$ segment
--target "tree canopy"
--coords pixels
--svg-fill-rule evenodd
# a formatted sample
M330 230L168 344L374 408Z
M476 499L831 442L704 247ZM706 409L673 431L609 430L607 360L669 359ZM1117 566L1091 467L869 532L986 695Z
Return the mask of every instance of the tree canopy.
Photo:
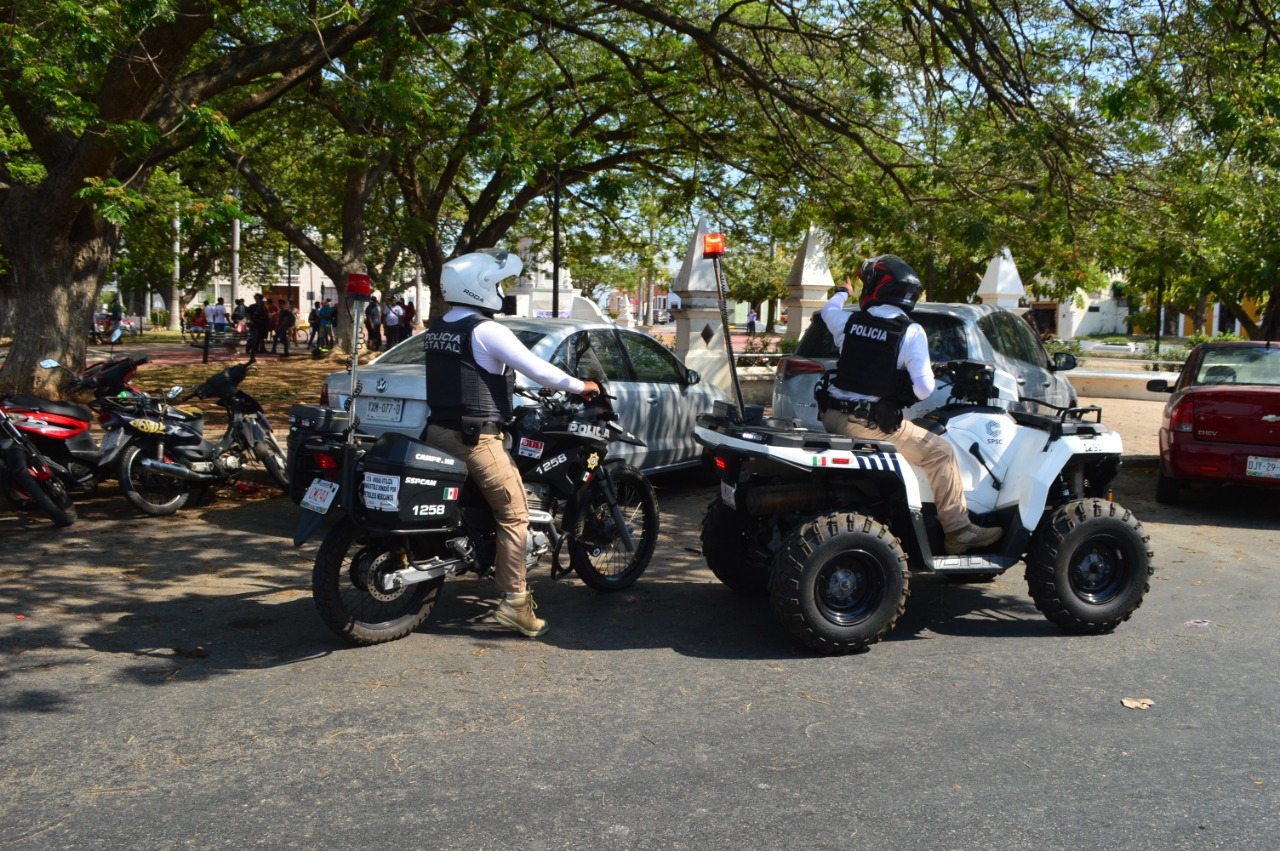
M482 5L449 0L55 0L39 3L0 0L0 268L14 323L24 328L0 373L0 384L30 388L39 358L82 359L88 315L123 241L136 271L175 193L192 229L236 212L260 221L342 283L348 271L365 270L392 287L412 265L434 286L441 264L457 253L529 236L546 252L548 198L560 191L567 246L592 281L634 281L658 253L655 240L679 233L700 213L743 227L751 244L794 244L811 222L832 233L836 267L887 249L907 257L926 277L932 298L958 299L971 294L985 260L1007 244L1029 274L1041 273L1064 292L1123 273L1139 290L1158 278L1185 305L1212 296L1244 318L1251 333L1275 334L1280 270L1276 225L1280 92L1276 3L1263 0L1027 0L959 3L952 0L763 0L744 4L698 0L506 0ZM191 239L193 272L225 247ZM1266 307L1259 324L1243 314L1247 302Z

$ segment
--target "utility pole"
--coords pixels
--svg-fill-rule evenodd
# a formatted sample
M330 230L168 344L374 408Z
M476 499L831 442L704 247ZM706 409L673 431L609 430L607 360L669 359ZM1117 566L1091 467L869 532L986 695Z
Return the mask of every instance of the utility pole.
M181 314L182 310L181 299L180 265L181 237L179 212L180 204L175 201L174 207L175 211L172 220L174 234L173 245L173 272L170 293L170 312L167 330L172 331L177 331L181 329Z

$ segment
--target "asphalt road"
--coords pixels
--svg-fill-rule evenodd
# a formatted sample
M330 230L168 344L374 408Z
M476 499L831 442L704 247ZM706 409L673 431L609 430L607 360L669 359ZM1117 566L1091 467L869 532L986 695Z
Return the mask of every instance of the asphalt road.
M1154 503L1150 470L1129 470L1117 482L1116 499L1142 517L1156 553L1157 573L1144 606L1111 636L1065 637L1032 607L1019 569L991 584L958 586L917 577L905 617L884 642L855 657L823 658L796 649L775 625L765 600L739 598L717 583L702 563L697 532L711 489L660 478L664 537L650 570L632 590L611 596L537 574L537 598L554 631L538 642L503 633L484 622L491 585L451 579L429 625L405 640L377 648L345 649L320 624L309 595L309 569L316 547L290 548L294 507L281 498L213 504L160 522L136 517L117 496L84 503L80 523L63 533L36 519L0 514L0 843L17 848L336 847L454 849L509 848L972 848L1274 848L1280 832L1280 719L1276 706L1277 634L1276 497L1244 492L1199 494L1173 510ZM1123 707L1126 696L1153 701L1146 711Z

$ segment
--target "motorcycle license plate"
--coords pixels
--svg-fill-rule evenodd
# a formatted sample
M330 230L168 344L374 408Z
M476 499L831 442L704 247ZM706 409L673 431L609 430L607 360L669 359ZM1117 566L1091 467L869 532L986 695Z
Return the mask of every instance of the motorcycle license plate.
M1262 456L1247 456L1246 475L1250 477L1269 478L1280 478L1280 458L1274 458Z
M301 508L320 514L325 514L331 506L340 488L338 484L319 478L315 478L299 503Z
M736 492L736 486L727 482L722 481L720 487L722 501L726 505L730 507L736 508L735 496Z
M119 442L121 435L120 429L114 429L106 433L100 448L102 456L104 457L114 449Z

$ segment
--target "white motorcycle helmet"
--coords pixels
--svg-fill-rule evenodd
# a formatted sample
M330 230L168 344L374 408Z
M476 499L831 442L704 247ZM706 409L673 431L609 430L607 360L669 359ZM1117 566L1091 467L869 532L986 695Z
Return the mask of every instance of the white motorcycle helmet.
M488 313L494 313L502 309L504 294L498 283L508 278L518 276L522 269L522 261L517 255L501 250L487 249L457 257L444 265L441 274L441 287L444 300L449 304L477 308Z

